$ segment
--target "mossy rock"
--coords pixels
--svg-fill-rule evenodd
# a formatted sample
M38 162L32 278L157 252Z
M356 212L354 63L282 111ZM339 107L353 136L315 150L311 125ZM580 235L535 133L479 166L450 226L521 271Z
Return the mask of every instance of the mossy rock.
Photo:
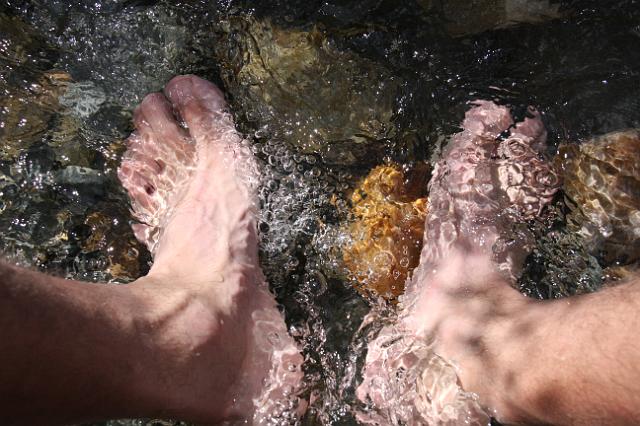
M339 49L320 27L300 28L286 28L277 26L267 19L261 21L249 16L235 16L217 25L219 37L232 41L219 44L215 52L226 90L239 102L235 109L242 112L248 121L287 141L304 152L328 153L331 159L331 149L344 150L355 144L372 144L392 137L396 129L392 121L399 81L386 68L352 52ZM350 156L337 156L344 160Z

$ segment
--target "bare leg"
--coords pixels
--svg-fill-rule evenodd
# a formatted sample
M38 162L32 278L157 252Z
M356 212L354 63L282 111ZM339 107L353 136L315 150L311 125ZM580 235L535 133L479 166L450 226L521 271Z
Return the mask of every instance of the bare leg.
M423 318L427 324L441 324L434 329L438 337L437 350L445 356L451 356L458 364L463 386L479 395L483 403L493 411L494 417L507 424L602 425L635 425L640 423L640 370L638 366L640 348L637 344L637 332L640 322L637 312L640 305L640 280L637 275L629 282L591 294L557 300L540 302L524 298L493 272L485 259L460 258L451 261L448 278L444 274L425 300ZM487 274L469 274L459 267L463 264L484 270ZM459 297L464 292L468 297Z
M128 286L97 286L61 280L5 266L0 291L7 295L0 300L0 322L3 337L0 343L0 361L13 369L0 372L2 400L11 402L2 413L14 422L34 423L61 423L129 416L168 417L206 423L238 418L257 423L296 416L299 406L295 393L301 379L301 357L266 286L258 264L253 188L258 173L250 152L235 131L220 91L214 85L191 75L173 79L162 94L149 95L136 112L136 129L119 173L131 195L135 214L146 224L135 226L137 237L148 244L156 259L149 275ZM178 125L174 112L186 123L188 130Z
M0 263L0 417L3 424L60 424L150 414L162 407L152 397L149 387L153 369L163 356L146 333L147 300L139 300L129 286L101 285L68 281Z

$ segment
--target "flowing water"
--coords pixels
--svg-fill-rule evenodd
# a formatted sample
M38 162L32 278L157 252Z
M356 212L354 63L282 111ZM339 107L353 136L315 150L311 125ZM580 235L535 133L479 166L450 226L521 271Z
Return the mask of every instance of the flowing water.
M131 234L128 201L115 176L135 105L149 92L159 90L175 74L194 73L218 83L227 94L240 130L249 138L266 171L260 195L261 261L292 332L304 347L307 396L313 401L303 424L354 424L360 406L355 397L369 329L358 330L370 309L393 310L393 305L358 293L342 261L342 248L348 246L352 189L378 164L397 164L407 172L433 164L448 136L458 131L468 101L481 98L508 105L516 119L524 117L530 104L538 108L549 133L549 156L562 144L576 144L609 132L640 127L640 1L621 1L421 0L315 0L212 1L102 0L86 1L0 0L0 245L5 255L17 262L74 279L126 283L146 273L151 257ZM569 197L558 196L542 217L514 227L514 239L525 231L535 242L518 284L524 293L537 298L561 297L600 288L604 277L621 276L635 254L621 258L602 241L630 224L640 225L638 172L623 192L635 202L619 202L613 214L629 218L623 228L599 224L602 238L593 239L579 229L594 229L587 214L578 215ZM637 170L637 146L622 165L596 155L574 158L571 171L585 164L602 167L602 176ZM566 187L571 199L594 199L608 192L605 179Z

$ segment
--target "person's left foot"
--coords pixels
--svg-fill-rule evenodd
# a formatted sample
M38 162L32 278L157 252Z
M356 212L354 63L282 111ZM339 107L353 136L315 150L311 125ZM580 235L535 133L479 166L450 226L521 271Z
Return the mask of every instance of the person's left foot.
M392 415L407 424L486 424L488 419L475 398L460 387L459 378L465 390L477 391L482 388L475 379L492 375L472 355L481 349L486 355L495 350L479 331L509 310L519 309L527 303L524 297L504 283L518 275L528 249L522 238L501 241L514 221L535 217L552 198L561 184L552 167L540 154L546 144L546 132L538 112L530 111L533 116L515 125L508 108L487 101L479 101L466 113L462 132L453 135L434 171L429 187L429 207L420 262L406 288L397 322L384 328L369 345L362 384L358 390L359 399L371 402L384 416L390 416L388 407L394 405ZM458 363L460 369L454 370L450 362Z
M178 76L166 85L164 92L148 95L135 113L136 132L130 137L118 176L131 197L134 216L142 223L133 226L137 238L148 246L154 257L154 263L148 276L139 280L137 284L154 315L150 332L169 352L167 363L156 367L166 369L159 398L167 415L200 422L209 422L232 418L245 419L255 423L295 416L298 402L295 392L301 381L301 356L268 289L258 263L255 188L259 178L257 165L247 144L237 133L222 94L216 86L195 76Z

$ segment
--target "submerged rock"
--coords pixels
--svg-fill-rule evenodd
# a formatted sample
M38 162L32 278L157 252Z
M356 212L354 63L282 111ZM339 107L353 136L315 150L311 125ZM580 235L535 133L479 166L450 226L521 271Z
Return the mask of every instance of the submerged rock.
M348 227L349 241L343 248L343 260L357 289L364 294L371 293L393 300L403 293L405 283L409 274L418 264L424 231L424 225L427 212L427 200L425 196L428 174L424 168L409 179L400 167L393 165L385 165L374 168L354 191L351 198L353 220Z
M53 53L53 49L49 48L42 37L34 28L19 17L8 15L0 9L0 27L2 31L0 34L0 60L7 63L9 65L0 76L0 80L6 78L15 70L24 67L29 69L21 70L23 73L36 69L46 69L51 65Z
M86 82L69 83L66 92L59 99L61 105L69 109L72 114L83 119L89 117L98 111L100 107L106 100L106 96L104 92L91 81L84 81Z
M47 72L36 78L26 87L17 87L13 85L4 85L0 79L0 91L3 95L0 101L0 138L2 142L0 149L0 158L5 159L13 159L23 150L35 143L41 141L49 129L59 107L58 96L64 92L64 87L70 79L67 73Z
M103 185L107 181L105 174L101 172L90 168L77 166L67 166L67 167L55 173L55 178L57 183L65 185Z
M69 73L54 69L54 59L58 55L32 26L20 19L0 14L0 65L3 69L0 75L0 196L0 245L5 256L20 264L33 266L71 278L94 281L132 281L145 270L147 258L128 227L127 204L116 196L108 165L110 150L100 150L101 139L95 135L89 120L106 98L90 84L74 82Z
M558 159L564 171L565 180L564 189L572 212L568 216L570 226L583 236L589 250L606 265L631 263L640 260L640 130L627 130L605 134L579 145L565 145L560 147Z
M627 280L637 276L639 268L638 265L626 265L624 266L612 266L607 268L603 270L604 278L606 281L606 285L611 285L621 281Z
M392 119L398 82L389 71L382 66L348 51L339 50L321 28L314 26L308 29L278 27L268 20L260 21L252 17L238 16L229 19L218 25L219 36L229 41L216 45L216 54L226 88L239 104L235 107L244 113L248 121L252 121L305 152L322 152L332 159L333 150L341 151L353 144L369 144L391 137L395 131ZM349 161L349 156L336 152L339 161Z
M595 258L589 254L580 235L569 231L565 228L545 232L542 236L536 235L537 239L534 250L527 260L523 275L518 284L520 291L529 296L540 299L552 299L593 292L601 288L605 274Z
M463 0L418 0L419 4L426 9L442 15L446 23L445 27L448 33L453 36L462 36L476 34L489 30L511 26L524 23L535 24L563 17L559 3L552 0L477 0L473 1Z
M3 31L0 35L0 64L2 68L0 75L0 141L0 159L14 159L20 151L41 140L58 105L57 98L68 78L68 74L48 71L53 65L49 57L54 53L32 27L18 17L10 16L0 12L0 27Z
M144 269L144 257L138 255L144 248L127 230L129 224L99 211L95 211L87 215L84 222L85 226L89 227L90 231L86 239L81 242L81 246L84 253L100 252L106 259L105 272L117 280L131 281L140 276Z

